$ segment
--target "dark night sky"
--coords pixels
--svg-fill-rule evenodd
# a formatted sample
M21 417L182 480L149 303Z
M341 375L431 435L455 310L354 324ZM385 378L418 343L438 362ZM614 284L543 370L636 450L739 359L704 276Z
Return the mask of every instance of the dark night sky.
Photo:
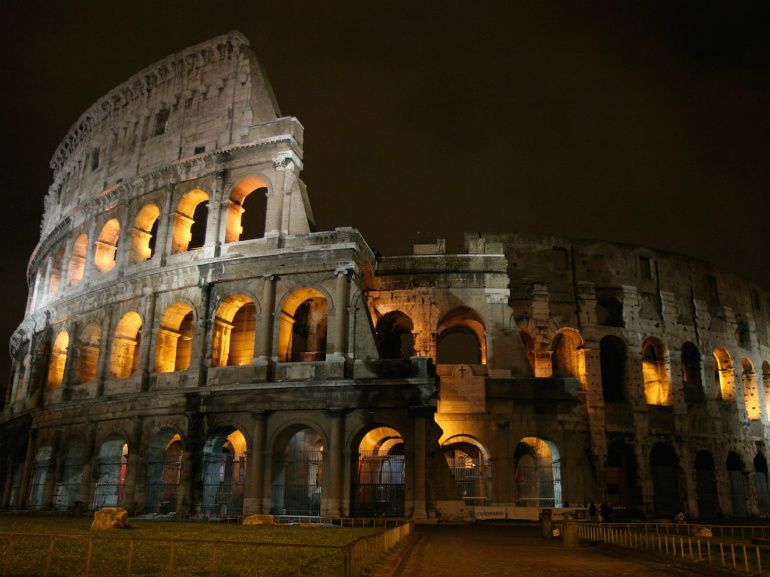
M4 0L0 5L0 128L0 189L6 214L0 233L2 286L0 298L7 308L0 321L2 347L22 318L26 294L24 267L38 239L44 196L53 176L47 163L71 124L99 97L140 70L174 52L233 29L242 30L265 63L283 114L298 117L305 127L305 179L319 230L352 224L386 255L407 252L416 233L446 237L450 249L459 250L463 231L543 232L640 244L706 259L770 288L770 3L737 1L409 2L386 1L328 2L163 1L99 2ZM9 373L7 353L0 354L0 380Z

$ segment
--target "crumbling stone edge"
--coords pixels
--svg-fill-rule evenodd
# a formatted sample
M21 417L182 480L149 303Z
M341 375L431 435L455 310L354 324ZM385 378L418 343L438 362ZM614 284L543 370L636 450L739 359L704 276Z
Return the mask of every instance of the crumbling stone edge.
M393 577L400 569L408 555L419 541L423 538L422 534L413 533L405 538L402 542L389 553L384 561L377 568L371 577Z

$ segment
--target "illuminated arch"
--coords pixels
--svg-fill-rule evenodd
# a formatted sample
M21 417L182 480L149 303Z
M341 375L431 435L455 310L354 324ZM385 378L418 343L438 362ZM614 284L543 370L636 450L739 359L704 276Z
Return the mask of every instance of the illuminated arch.
M380 348L381 357L385 359L402 359L414 356L414 334L413 336L414 325L412 319L404 313L396 310L388 312L379 319L376 326L376 332Z
M205 242L205 235L209 195L202 190L196 189L185 194L178 204L174 219L171 253L175 254L201 247Z
M93 509L97 510L103 507L121 507L124 503L124 494L126 477L128 472L128 455L129 447L123 436L117 433L111 433L100 446L98 457L97 478L94 494Z
M175 512L178 489L181 478L181 469L184 446L180 435L172 429L164 428L156 434L147 448L147 476L145 509L146 513L162 513L166 514Z
M490 454L486 446L474 437L466 435L456 435L445 440L441 445L443 454L452 473L461 495L465 503L471 506L491 504L492 472Z
M58 291L62 285L62 276L64 256L65 252L64 247L61 247L56 253L50 264L49 283L49 294L52 294Z
M578 332L569 328L565 328L558 331L555 336L552 345L552 359L553 375L558 377L573 378L577 378L584 382L585 369L584 358L584 341Z
M242 294L228 296L216 310L214 321L214 330L212 346L212 366L217 367L249 365L253 360L256 323L256 305L252 299Z
M274 445L272 475L271 512L275 514L304 515L319 515L321 510L323 463L323 439L315 428L304 425L292 425L281 432Z
M667 356L662 342L654 337L648 337L642 345L642 368L644 383L644 392L647 404L654 405L669 406L673 404L673 400L667 367Z
M204 445L202 462L202 471L203 491L201 507L201 512L208 515L218 516L222 514L227 515L240 515L243 510L243 501L247 470L247 444L245 436L240 430L233 428L225 428L216 431L209 435Z
M318 290L313 288L301 288L292 292L284 301L281 309L279 339L279 360L283 362L312 361L321 361L325 359L328 318L328 306L326 297Z
M514 452L515 480L517 496L517 506L561 507L562 501L562 494L560 456L557 446L551 441L535 437L525 437L519 441Z
M266 204L267 184L262 179L254 177L248 177L239 181L233 189L229 197L225 238L226 243L236 242L253 238L259 238L264 237L266 217ZM248 226L244 228L243 223L244 214L247 214ZM245 206L247 199L249 203L248 210Z
M111 219L103 226L96 242L96 247L94 261L96 268L102 272L107 272L113 269L116 264L116 254L120 233L120 225L118 219Z
M395 429L385 426L372 426L360 439L352 452L357 458L357 462L351 463L357 472L353 486L353 507L354 515L371 517L377 515L400 517L404 515L406 466L405 459L405 445L401 434Z
M141 337L142 319L138 313L132 311L125 314L119 322L114 333L112 351L110 363L110 378L125 378L136 372L138 368L139 352Z
M67 357L67 352L69 344L69 334L63 330L58 333L53 343L50 356L46 389L52 392L62 384Z
M157 332L157 343L155 361L155 372L159 373L181 371L186 370L190 365L194 327L194 314L191 306L185 303L178 302L173 304L166 309Z
M88 240L87 234L81 233L74 242L72 253L70 259L68 276L69 278L69 286L76 286L82 279L84 275L87 250Z
M139 212L135 220L132 232L131 257L131 263L140 263L149 259L154 255L157 236L157 231L159 220L160 210L156 204L151 203L144 206Z
M718 385L717 399L726 400L735 400L735 395L734 383L733 362L731 357L726 349L722 347L718 347L713 352L716 362L715 379Z
M74 374L76 383L84 384L92 380L96 377L101 340L101 327L97 322L92 322L84 327L80 334L77 345Z
M437 364L486 364L486 334L483 320L477 312L468 307L458 307L446 313L438 323L437 332Z

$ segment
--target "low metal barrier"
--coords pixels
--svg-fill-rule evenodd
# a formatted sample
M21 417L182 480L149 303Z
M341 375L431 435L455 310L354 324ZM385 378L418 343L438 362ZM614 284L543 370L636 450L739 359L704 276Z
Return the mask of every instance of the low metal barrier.
M325 563L323 571L343 577L359 577L367 570L372 567L394 546L413 531L413 521L389 528L376 535L362 537L346 545L325 545L267 542L156 538L94 535L33 534L0 532L0 541L4 544L2 577L9 577L21 573L14 568L23 559L46 559L41 575L47 577L51 572L57 546L64 548L63 544L82 543L83 553L78 555L79 567L73 567L75 574L93 577L98 554L94 549L101 543L123 544L119 551L111 550L108 554L109 574L131 576L138 550L144 545L168 544L166 561L152 562L155 572L161 571L168 577L175 575L192 575L189 569L179 569L180 565L194 565L195 575L217 575L220 568L230 574L231 569L222 568L223 560L233 563L237 561L239 567L250 566L250 575L256 577L265 564L278 563L297 576L311 576ZM24 548L24 553L14 556L14 550ZM207 547L210 551L207 566L205 551ZM57 564L57 574L61 574L63 568ZM145 549L143 557L147 557Z
M682 530L667 532L658 530L663 524L579 524L578 529L579 539L607 543L672 556L689 561L713 564L752 574L770 575L770 547L765 545L730 543L691 536L689 530L694 526L680 525L688 529L686 533ZM702 527L715 528L721 527L698 525Z

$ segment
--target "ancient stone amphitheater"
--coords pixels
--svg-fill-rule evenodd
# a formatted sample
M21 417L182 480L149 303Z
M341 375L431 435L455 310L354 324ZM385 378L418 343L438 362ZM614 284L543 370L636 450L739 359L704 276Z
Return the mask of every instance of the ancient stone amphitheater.
M89 510L116 504L134 513L227 516L259 512L291 515L394 516L426 520L466 519L470 513L534 519L538 510L605 502L629 515L710 517L770 514L767 467L770 372L770 301L766 290L707 263L651 249L552 236L468 233L463 254L445 254L443 239L417 239L413 255L386 257L375 254L355 228L316 231L307 191L299 175L303 165L303 127L296 118L281 116L263 67L241 34L234 32L184 50L146 68L98 100L74 124L53 157L54 180L46 196L41 238L29 262L27 312L11 341L12 366L0 422L0 508L8 510Z

